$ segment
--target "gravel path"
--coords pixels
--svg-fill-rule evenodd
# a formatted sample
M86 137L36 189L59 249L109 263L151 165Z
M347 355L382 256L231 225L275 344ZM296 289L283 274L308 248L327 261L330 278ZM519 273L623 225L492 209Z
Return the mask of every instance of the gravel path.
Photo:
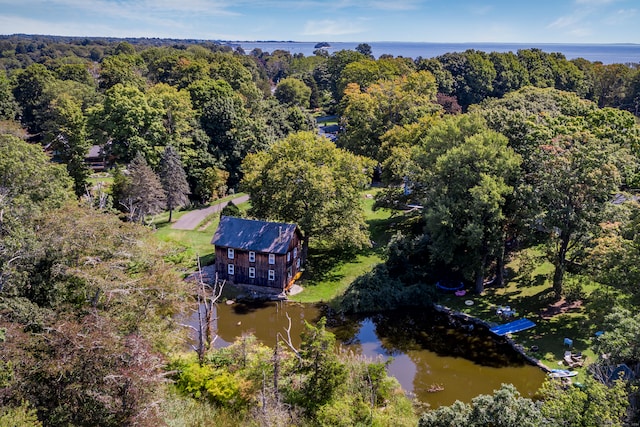
M210 206L206 208L191 211L182 216L173 224L171 228L182 230L193 230L209 215L216 212L220 212L228 203L228 201L224 201ZM239 205L237 204L243 203L249 200L249 195L243 195L232 200L234 204Z

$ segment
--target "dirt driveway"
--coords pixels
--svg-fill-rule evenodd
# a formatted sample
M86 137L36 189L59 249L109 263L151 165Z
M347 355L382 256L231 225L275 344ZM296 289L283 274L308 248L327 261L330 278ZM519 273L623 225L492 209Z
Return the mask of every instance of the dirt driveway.
M171 229L188 230L193 230L209 215L213 213L220 212L228 203L228 201L217 203L206 208L191 211L182 216L172 225ZM239 205L237 204L243 203L249 200L249 195L243 195L232 200L234 204Z

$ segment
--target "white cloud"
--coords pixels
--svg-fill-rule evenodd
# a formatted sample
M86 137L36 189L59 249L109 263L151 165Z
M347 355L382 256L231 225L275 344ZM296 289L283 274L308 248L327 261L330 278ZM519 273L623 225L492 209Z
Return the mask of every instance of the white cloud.
M302 34L306 36L334 36L363 33L367 30L360 25L360 22L351 20L320 20L318 21L309 21L306 23Z
M582 20L583 16L579 15L570 15L566 16L560 17L554 21L547 26L547 28L566 28L577 24Z
M635 18L638 12L638 9L621 9L614 12L607 16L604 22L609 25L615 25L620 24L628 20Z

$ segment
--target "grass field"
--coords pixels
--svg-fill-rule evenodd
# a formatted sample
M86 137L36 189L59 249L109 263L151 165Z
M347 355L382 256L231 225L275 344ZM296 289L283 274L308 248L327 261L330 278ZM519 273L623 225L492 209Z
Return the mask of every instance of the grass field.
M305 289L301 293L290 297L291 300L301 302L330 302L343 294L349 285L359 276L370 271L376 265L384 261L383 251L389 239L388 231L391 212L387 210L373 210L374 196L380 190L372 188L362 193L362 203L372 240L375 243L372 248L354 255L324 251L316 251L310 248L309 261L313 266L314 274L304 275L299 284Z
M575 369L580 372L578 381L584 378L587 365L595 361L597 357L590 348L595 336L595 332L599 329L590 312L592 302L590 296L597 285L590 283L583 288L587 298L577 304L567 305L562 308L558 307L557 314L551 315L550 307L554 306L552 286L550 278L553 270L551 263L542 262L528 275L519 274L519 260L517 256L508 266L508 280L504 287L498 288L488 287L483 295L468 294L462 297L457 297L451 294L443 296L440 302L444 305L458 311L463 312L491 323L498 324L508 322L499 317L496 313L498 306L509 306L517 311L517 318L525 317L535 322L535 327L513 335L513 339L525 349L528 354L539 360L549 368L567 369L562 363L565 351L581 351L586 357L585 367ZM573 340L572 348L567 347L564 343L564 337ZM465 304L465 300L471 300L475 303L471 307Z
M207 218L194 230L181 230L173 229L168 221L169 215L168 211L155 216L151 220L156 228L155 234L158 239L168 243L175 247L176 254L173 261L186 268L196 268L198 256L202 265L207 265L213 263L214 259L214 248L211 244L211 240L219 223L219 214L217 213L211 215ZM189 210L173 211L173 221L190 211ZM216 203L227 201L237 197L242 194L236 194L217 200ZM248 203L239 204L240 209L246 211L248 208Z

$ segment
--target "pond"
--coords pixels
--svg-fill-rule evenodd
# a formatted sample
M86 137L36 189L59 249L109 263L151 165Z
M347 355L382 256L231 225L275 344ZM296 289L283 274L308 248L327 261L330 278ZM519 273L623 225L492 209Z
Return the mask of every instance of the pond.
M300 342L300 334L304 328L304 321L314 323L323 315L327 317L327 326L334 334L343 347L371 358L391 359L388 369L389 374L397 378L404 390L415 395L417 399L436 407L452 404L456 400L467 402L479 394L490 394L503 383L513 383L523 396L532 397L544 380L545 375L540 369L527 363L504 339L496 337L484 328L459 325L455 328L450 325L447 317L439 313L423 310L417 310L379 314L367 317L351 317L339 316L316 306L285 302L268 302L251 304L238 303L230 305L218 304L216 325L218 336L215 345L219 347L227 346L244 333L252 333L264 344L274 346L278 332L284 335L291 317L291 336L296 347ZM193 324L197 324L196 316L191 319Z

